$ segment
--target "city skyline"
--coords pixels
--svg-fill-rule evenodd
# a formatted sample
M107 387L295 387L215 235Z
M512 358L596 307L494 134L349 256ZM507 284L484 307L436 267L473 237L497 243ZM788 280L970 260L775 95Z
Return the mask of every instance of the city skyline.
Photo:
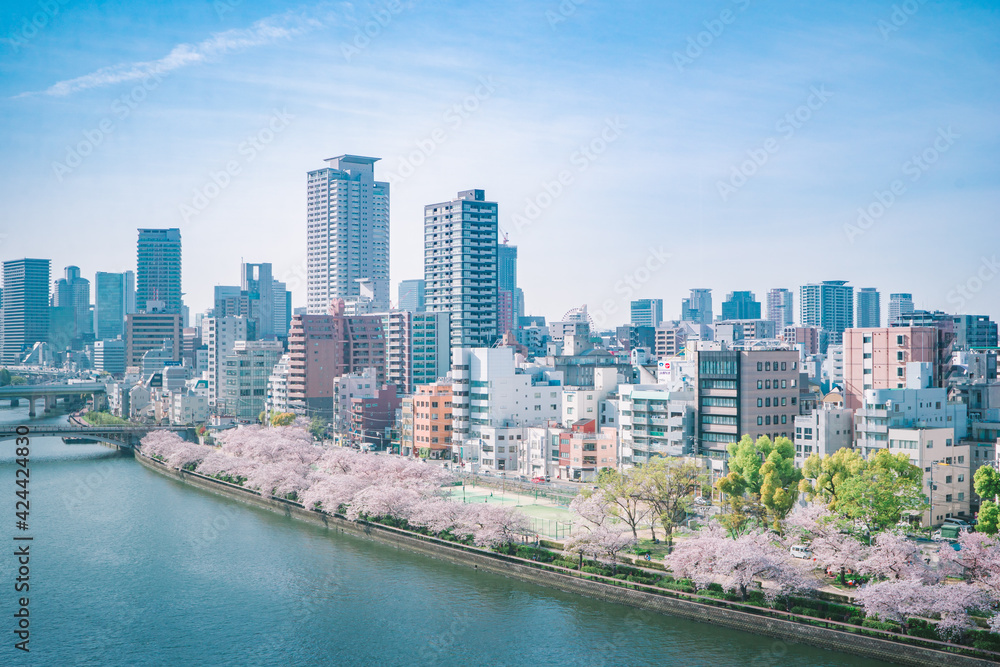
M620 8L595 4L496 5L489 27L448 3L429 8L401 3L373 38L354 40L381 5L359 5L351 16L324 4L286 13L277 6L225 3L119 8L123 24L144 12L127 34L105 26L89 8L66 6L30 39L18 38L19 18L36 10L26 3L0 29L17 75L5 77L2 113L11 131L2 144L9 159L3 187L9 215L25 231L46 224L53 267L78 265L86 276L129 269L135 227L181 228L191 313L211 305L210 285L229 283L229 262L215 262L218 239L245 261L274 263L276 279L288 283L296 306L305 305L305 173L333 154L381 155L375 176L392 184L391 294L399 281L421 277L422 207L469 188L484 188L499 205L499 224L518 248L527 313L555 318L573 306L615 302L608 324L626 322L630 299L663 298L668 319L690 285L766 294L770 288L841 278L888 293L912 291L918 308L998 314L997 295L992 249L1000 235L989 214L997 205L995 92L979 83L994 77L996 12L975 3L956 13L924 4L900 26L892 22L892 7L861 4L816 8L802 16L789 5L765 8L741 2L711 7L672 6L638 25ZM946 217L978 241L937 253L937 224ZM13 229L3 241L6 258L39 256L31 234ZM776 238L782 242L781 261L762 262L749 283L735 267L752 256L768 257ZM654 250L671 256L635 290L626 285ZM559 285L545 279L553 272L574 276L576 256L604 258L599 266ZM330 63L323 69L286 77L306 60ZM751 83L767 68L781 75L766 87ZM912 271L913 260L932 258L938 271ZM513 32L518 35L516 57L499 48ZM227 99L205 104L205 92L222 87ZM65 39L68 29L88 35L78 46ZM152 154L161 166L153 180L145 161ZM88 241L94 224L101 228L101 244ZM476 24L476 44L460 29ZM718 17L728 7L735 19L722 25ZM30 148L18 136L38 136Z

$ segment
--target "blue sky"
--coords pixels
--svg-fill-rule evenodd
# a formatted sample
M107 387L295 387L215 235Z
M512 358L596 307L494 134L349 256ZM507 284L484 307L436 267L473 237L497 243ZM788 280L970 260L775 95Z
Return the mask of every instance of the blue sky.
M210 306L212 285L236 282L240 260L272 263L304 306L305 173L342 152L382 157L376 175L392 179L392 281L422 276L422 206L479 187L500 204L501 224L519 248L519 276L529 312L553 318L585 302L607 324L626 321L629 298L662 297L671 318L690 287L711 287L718 305L727 291L751 289L762 299L767 289L842 278L857 286L913 293L917 306L1000 316L1000 223L1000 11L994 3L950 2L704 2L398 2L299 4L213 0L168 2L4 2L0 41L2 258L50 257L55 275L72 263L86 274L134 268L136 227L180 226L184 240L184 289L193 313Z

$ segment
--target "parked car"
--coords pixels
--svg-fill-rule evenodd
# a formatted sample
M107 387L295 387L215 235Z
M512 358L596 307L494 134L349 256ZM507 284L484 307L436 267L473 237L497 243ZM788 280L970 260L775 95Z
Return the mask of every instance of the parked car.
M543 483L547 480L545 478L540 476L536 476L530 480L534 483Z
M943 520L942 526L955 526L961 528L959 529L967 530L971 527L969 523L961 519L950 517Z
M812 557L812 553L808 546L804 545L793 545L790 549L791 556L796 558L807 559Z

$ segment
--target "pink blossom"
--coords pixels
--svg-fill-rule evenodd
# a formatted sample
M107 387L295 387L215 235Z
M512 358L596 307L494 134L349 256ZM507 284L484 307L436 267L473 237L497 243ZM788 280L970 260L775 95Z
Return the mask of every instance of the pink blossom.
M352 499L346 513L347 519L354 520L363 517L375 518L380 517L392 517L400 519L408 518L410 508L418 501L419 495L413 490L385 484L376 486L370 486L356 493Z
M860 573L879 579L913 579L919 581L933 581L939 577L925 565L920 548L901 533L893 531L884 531L877 536L874 544L868 551L868 555L856 565Z
M516 541L520 536L531 532L525 516L512 508L486 504L464 504L455 529L456 535L471 536L477 545L483 547L492 547Z

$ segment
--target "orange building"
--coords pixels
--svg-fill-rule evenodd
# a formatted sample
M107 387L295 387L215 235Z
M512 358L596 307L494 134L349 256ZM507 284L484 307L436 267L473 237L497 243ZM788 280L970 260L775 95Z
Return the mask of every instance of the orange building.
M437 459L447 455L451 448L452 436L452 384L436 383L417 387L412 399L413 421L413 451L415 455Z

